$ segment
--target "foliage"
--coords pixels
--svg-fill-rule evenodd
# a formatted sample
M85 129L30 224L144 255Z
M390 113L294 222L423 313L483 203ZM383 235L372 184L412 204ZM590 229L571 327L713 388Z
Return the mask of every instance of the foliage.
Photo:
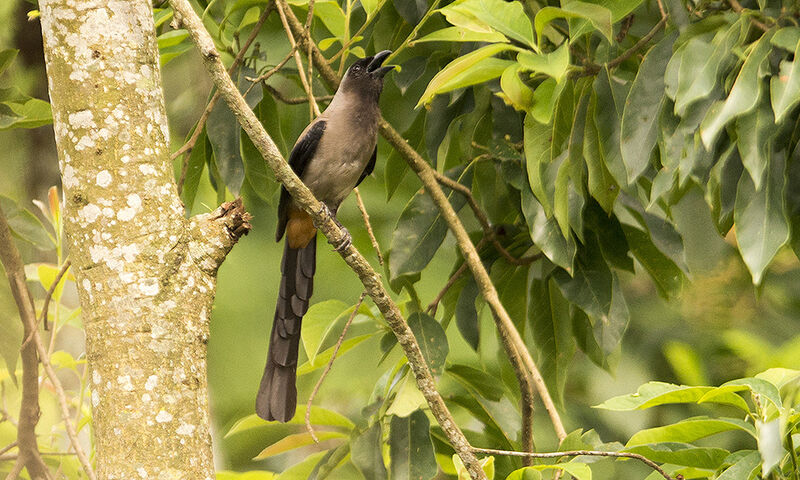
M759 292L771 295L767 283L800 252L800 197L792 187L800 176L800 82L798 6L789 0L742 1L745 11L735 12L724 2L665 0L666 23L655 0L588 1L416 0L316 0L311 35L340 74L353 58L389 48L399 69L388 77L382 99L384 116L436 170L468 188L490 223L488 231L473 221L463 194L445 189L454 208L466 223L502 300L535 355L549 388L566 411L572 399L569 389L584 356L599 368L613 372L622 360L621 341L636 313L636 291L629 285L646 275L661 298L676 299L690 279L703 278L696 256L707 245L681 216L709 217L717 236L735 246ZM720 343L737 362L705 361L689 343L671 342L657 361L687 385L648 382L635 394L612 398L597 407L609 411L657 410L659 426L637 429L626 445L603 441L595 430L575 429L557 448L562 451L584 449L638 453L687 478L791 478L797 474L798 424L797 372L766 368L797 363L797 336L777 348L749 333L727 328ZM438 380L438 387L474 445L513 450L521 449L519 392L507 359L496 353L480 290L469 274L460 276L443 292L423 287L426 278L442 278L434 259L448 253L447 226L429 196L417 190L404 159L381 143L376 175L386 198L406 205L393 215L386 274ZM322 442L318 447L303 429L305 407L285 427L244 413L227 431L226 439L256 438L258 460L284 454L292 466L277 475L268 461L257 472L219 472L217 479L324 478L329 475L398 478L464 477L464 467L429 414L407 364L376 308L362 304L338 355L346 361L366 345L379 350L381 362L360 367L380 370L381 376L368 398L349 398L347 403L363 406L357 419L323 407L311 407L310 420ZM219 202L231 193L262 209L276 206L278 184L223 102L217 103L186 159L182 198L189 213L198 209L210 184ZM297 70L291 61L261 84L249 80L269 71L291 51L280 21L271 14L233 77L285 157L310 118ZM305 318L302 339L307 361L298 368L301 383L320 371L332 357L334 339L354 308L337 299L313 304ZM195 2L229 65L269 2L263 0ZM59 210L46 210L54 230L4 196L0 201L18 237L48 251L57 246L56 262L29 265L29 279L47 287L62 264ZM488 456L482 462L493 478L528 479L551 478L556 470L586 480L610 462L586 456L535 462L526 468L518 458ZM0 89L0 130L35 127L51 122L48 105L13 88ZM154 8L162 66L177 64L193 47L186 31L170 29L171 8ZM90 424L83 359L63 350L52 353L53 364L77 373L80 426ZM0 373L4 385L13 382L21 334L18 323L2 321L0 347L8 369ZM70 310L59 288L53 300L54 334L80 325L79 309ZM721 387L710 385L711 368L727 368ZM14 58L15 50L0 50L0 75ZM301 20L308 10L306 0L289 0ZM742 362L749 377L731 381L734 369ZM794 277L787 277L777 295L797 287ZM78 471L72 457L58 457L66 470ZM450 272L454 278L464 261L457 256ZM501 253L491 240L496 240L517 263ZM315 94L328 93L314 81ZM425 308L440 293L441 301Z

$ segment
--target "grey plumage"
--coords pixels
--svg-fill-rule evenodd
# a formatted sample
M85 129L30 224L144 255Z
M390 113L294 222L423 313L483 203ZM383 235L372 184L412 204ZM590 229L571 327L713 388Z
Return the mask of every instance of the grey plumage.
M382 88L384 75L393 68L381 65L391 52L385 51L357 61L349 69L328 108L303 131L293 149L289 161L291 167L320 201L324 202L334 216L345 197L374 169L376 157L377 122L380 117L378 101ZM294 203L286 190L282 187L279 208L279 219L276 234L277 242L286 235L286 244L281 268L282 274L280 291L278 296L266 364L256 401L256 412L261 418L286 422L293 417L296 407L296 372L302 317L306 313L313 290L313 280L316 264L316 232L309 216Z

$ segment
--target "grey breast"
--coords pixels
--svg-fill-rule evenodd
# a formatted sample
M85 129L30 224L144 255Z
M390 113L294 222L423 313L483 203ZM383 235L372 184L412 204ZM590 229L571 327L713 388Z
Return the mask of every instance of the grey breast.
M354 187L374 151L377 139L377 108L371 108L356 100L343 98L334 100L322 116L328 121L314 158L309 164L304 172L302 179L318 199L335 211Z

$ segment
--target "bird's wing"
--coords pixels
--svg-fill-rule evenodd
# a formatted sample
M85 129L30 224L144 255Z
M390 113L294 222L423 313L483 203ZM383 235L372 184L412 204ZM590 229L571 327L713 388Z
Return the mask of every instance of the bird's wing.
M321 119L314 122L307 127L294 146L289 158L289 164L297 176L301 176L309 163L314 156L318 146L326 127L326 121ZM278 211L278 226L276 232L276 241L280 241L284 234L288 218L288 211L290 196L287 190L282 185Z
M356 187L369 175L373 172L376 163L377 153L377 146L376 146L369 161L365 167L365 168L358 180L356 184Z

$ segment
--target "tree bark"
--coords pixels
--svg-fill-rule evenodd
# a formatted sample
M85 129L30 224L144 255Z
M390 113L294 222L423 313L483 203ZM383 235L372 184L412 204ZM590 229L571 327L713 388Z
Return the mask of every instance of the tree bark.
M211 213L185 219L169 160L169 137L150 0L40 0L45 56L65 203L65 228L81 304L91 382L96 469L99 478L213 479L214 474L210 434L206 370L206 350L217 269L239 237L249 230L248 218L240 202L227 203Z

